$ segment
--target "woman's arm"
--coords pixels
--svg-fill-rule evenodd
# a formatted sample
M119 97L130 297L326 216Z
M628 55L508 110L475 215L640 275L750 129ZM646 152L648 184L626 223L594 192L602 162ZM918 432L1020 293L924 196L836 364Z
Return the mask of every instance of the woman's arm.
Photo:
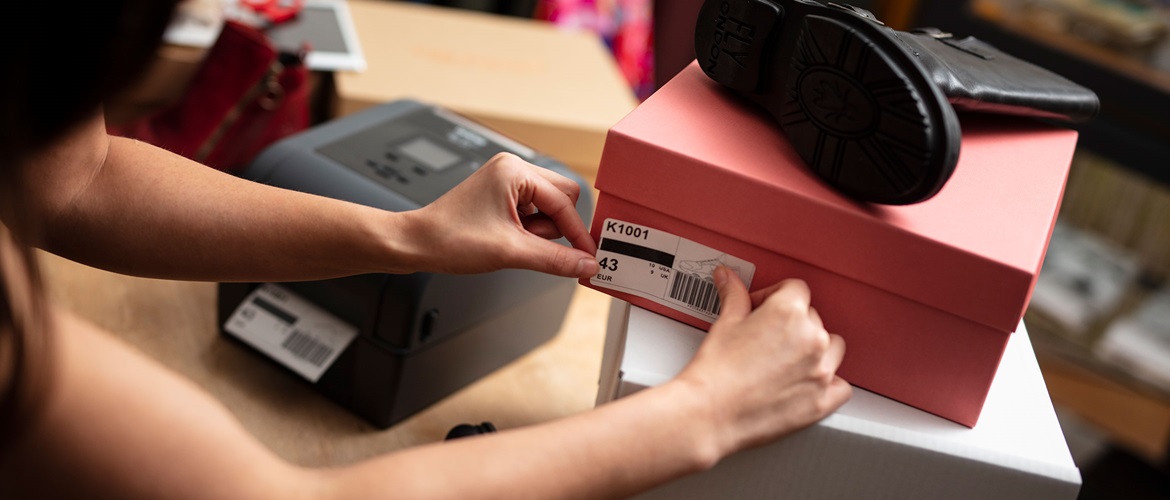
M510 267L528 268L566 276L588 276L597 271L591 255L596 249L576 211L577 183L508 155L497 156L445 197L423 209L397 213L245 181L142 142L107 135L99 112L88 121L25 166L20 194L26 224L10 224L37 246L79 262L127 274L178 279L225 281L276 281L305 280L373 272L437 271L471 273ZM545 240L565 235L576 250ZM27 227L39 228L40 234L28 234Z
M585 498L627 496L681 476L708 468L730 453L777 438L815 422L844 402L850 387L833 374L844 351L840 339L825 332L808 304L807 289L799 282L785 282L753 312L745 286L724 269L716 272L726 309L693 361L678 379L581 414L545 424L413 448L339 468L307 469L287 464L262 446L220 405L196 387L67 313L56 312L55 383L37 423L0 463L0 496L7 498L106 496L118 498Z
M773 441L812 424L834 411L850 397L851 387L835 374L845 352L841 337L827 333L809 301L808 287L801 281L786 281L750 296L736 274L720 267L715 276L725 308L693 360L678 377L664 384L605 404L589 412L531 428L459 439L460 449L444 443L389 455L328 473L333 498L567 498L624 498L679 477L704 470L733 453ZM408 491L378 476L392 470L414 478Z

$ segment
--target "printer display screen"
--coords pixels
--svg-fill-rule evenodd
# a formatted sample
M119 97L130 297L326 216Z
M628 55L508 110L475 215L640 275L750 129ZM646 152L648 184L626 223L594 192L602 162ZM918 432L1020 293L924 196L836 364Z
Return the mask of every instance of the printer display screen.
M441 113L432 107L421 107L408 112L384 117L380 120L337 136L315 148L316 152L335 163L345 166L386 188L390 189L422 206L435 200L474 172L485 162L500 152L511 151L523 154L520 150L512 149L445 112Z
M456 164L462 157L446 149L421 136L410 140L399 146L399 151L422 164L434 170L442 170Z

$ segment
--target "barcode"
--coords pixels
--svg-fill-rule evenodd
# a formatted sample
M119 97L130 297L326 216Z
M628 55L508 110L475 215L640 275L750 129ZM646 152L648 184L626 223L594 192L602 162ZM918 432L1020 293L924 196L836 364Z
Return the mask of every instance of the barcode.
M690 306L713 315L718 315L721 304L717 291L713 283L693 274L682 272L675 270L674 279L669 292L669 298L683 302Z
M299 330L294 330L283 342L281 347L287 350L297 357L306 361L318 367L332 354L334 350Z

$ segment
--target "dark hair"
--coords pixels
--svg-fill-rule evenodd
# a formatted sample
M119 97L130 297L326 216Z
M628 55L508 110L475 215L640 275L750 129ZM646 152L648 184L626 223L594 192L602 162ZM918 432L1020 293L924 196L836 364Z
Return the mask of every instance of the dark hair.
M0 161L7 163L0 168L11 169L11 165L54 140L107 99L139 77L155 54L175 9L176 0L91 0L72 2L33 1L11 2L0 17L0 47L5 47L4 75L0 81Z
M15 205L13 191L23 184L19 176L29 174L23 164L38 151L64 135L105 101L135 81L146 69L157 51L178 0L94 0L74 2L24 1L8 4L0 21L0 46L5 47L4 73L0 80L0 220L10 226L0 225L0 454L9 440L19 435L21 424L31 417L49 372L44 365L50 342L45 304L32 250L21 242L12 225L18 222L19 207ZM20 289L27 289L27 294L15 295Z
M0 461L9 444L20 436L25 424L34 417L44 397L51 372L46 366L52 338L47 332L49 325L42 293L40 277L32 251L14 240L10 231L0 224Z

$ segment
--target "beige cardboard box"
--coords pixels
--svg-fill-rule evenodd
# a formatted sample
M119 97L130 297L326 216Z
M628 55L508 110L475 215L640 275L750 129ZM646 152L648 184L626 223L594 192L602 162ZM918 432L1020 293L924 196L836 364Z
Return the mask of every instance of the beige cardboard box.
M348 3L368 65L366 72L337 74L340 112L344 114L400 98L412 98L447 107L565 163L591 180L595 174L607 130L636 106L637 101L600 38L591 32L569 32L544 22L457 9L399 2L352 0Z

